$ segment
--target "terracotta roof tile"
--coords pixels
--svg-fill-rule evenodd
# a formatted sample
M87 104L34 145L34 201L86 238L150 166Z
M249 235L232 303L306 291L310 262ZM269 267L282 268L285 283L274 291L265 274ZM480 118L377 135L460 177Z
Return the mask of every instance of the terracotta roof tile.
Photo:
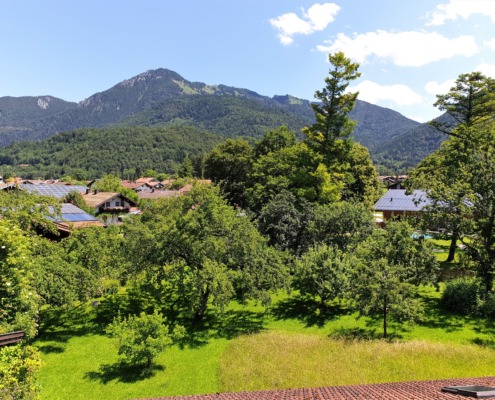
M455 400L470 399L468 397L440 391L444 386L459 386L470 385L495 386L495 377L485 377L483 378L468 378L390 383L324 387L318 388L294 389L261 391L251 392L223 393L187 396L164 397L147 400L352 400Z

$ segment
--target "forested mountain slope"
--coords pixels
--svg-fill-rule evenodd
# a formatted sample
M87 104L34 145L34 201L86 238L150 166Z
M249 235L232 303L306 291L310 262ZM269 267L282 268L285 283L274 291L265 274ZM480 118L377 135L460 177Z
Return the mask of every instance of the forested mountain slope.
M314 123L314 115L308 100L302 100L289 95L269 97L260 95L250 90L188 81L175 72L163 68L146 72L121 82L107 90L93 95L78 103L70 103L50 96L17 98L9 97L0 98L0 147L19 141L33 141L47 138L57 133L86 128L145 126L191 126L214 135L229 137L261 137L266 131L285 124L300 137L302 128ZM425 125L409 119L394 111L359 100L349 116L358 122L353 135L354 139L369 148L374 161L382 165L381 171L402 171L418 162L423 157L438 147L442 137ZM3 162L9 164L14 160L31 164L21 154L25 153L19 146L6 151L11 155ZM100 145L107 146L111 143L103 139ZM33 147L27 146L30 152L35 151ZM105 129L102 137L108 139Z
M0 165L12 165L16 174L26 178L55 178L67 175L81 179L91 179L110 173L130 178L149 168L164 172L175 172L178 164L182 163L186 156L197 157L225 139L224 137L190 127L119 127L117 128L100 128L84 129L61 133L40 142L20 142L0 149Z

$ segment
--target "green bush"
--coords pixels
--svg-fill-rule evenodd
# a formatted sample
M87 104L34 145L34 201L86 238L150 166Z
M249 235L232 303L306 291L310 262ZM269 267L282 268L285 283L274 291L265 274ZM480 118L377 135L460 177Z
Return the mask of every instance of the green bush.
M490 292L478 300L477 310L480 315L480 316L492 319L495 319L495 293L491 292Z
M477 281L473 279L456 279L448 282L442 294L440 301L441 306L446 310L454 312L463 315L467 315L476 312L478 308L479 288Z
M178 336L183 332L183 327L177 327L173 334L169 333L169 329L166 325L166 319L159 313L147 314L143 312L138 316L131 315L123 319L117 318L108 326L106 331L109 335L118 339L118 352L122 360L132 365L136 365L146 360L146 367L151 367L153 361L158 355L162 351L173 344L173 335Z

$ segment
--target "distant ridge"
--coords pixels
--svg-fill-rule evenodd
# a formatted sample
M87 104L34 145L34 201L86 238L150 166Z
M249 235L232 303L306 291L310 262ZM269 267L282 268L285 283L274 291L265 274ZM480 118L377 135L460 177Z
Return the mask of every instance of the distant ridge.
M19 141L38 141L58 133L85 128L140 126L191 126L226 137L248 137L259 138L268 130L284 124L300 135L301 128L313 123L314 115L308 100L299 99L290 95L263 96L251 90L221 85L209 85L199 82L190 82L174 71L162 68L148 71L118 83L107 90L97 93L78 103L69 102L50 96L26 97L0 97L0 147ZM358 122L354 132L354 139L368 147L374 159L389 169L406 168L419 162L421 158L437 148L442 138L425 125L407 118L395 111L358 100L350 116ZM416 129L420 130L423 139L416 141L417 135Z

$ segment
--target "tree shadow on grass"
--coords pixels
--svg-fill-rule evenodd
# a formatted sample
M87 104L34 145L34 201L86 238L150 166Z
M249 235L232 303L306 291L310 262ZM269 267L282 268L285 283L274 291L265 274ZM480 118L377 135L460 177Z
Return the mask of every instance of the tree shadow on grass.
M422 297L422 301L424 306L424 318L418 322L418 325L434 329L442 329L449 333L451 333L462 330L466 324L470 322L470 317L463 316L444 310L439 303L439 299L431 297Z
M95 381L99 381L104 384L114 381L125 383L132 383L152 378L158 372L164 371L165 367L158 365L152 365L151 367L147 367L144 365L131 365L120 362L115 364L102 364L98 371L90 371L85 374L85 378Z
M44 353L62 353L65 349L65 345L71 338L91 334L104 334L105 327L95 322L94 317L94 310L86 304L68 307L53 307L43 310L41 314L41 323L39 329L39 334L36 340L35 345Z
M350 311L338 304L323 304L311 298L298 295L294 297L279 301L276 305L271 308L271 313L275 318L284 320L289 319L296 319L304 322L307 327L314 326L322 327L329 321L340 316L348 314Z
M366 341L379 340L394 341L403 337L396 332L388 334L386 338L383 337L383 332L373 328L362 328L356 327L354 328L341 328L336 330L329 335L330 338L335 339L347 341Z
M481 347L489 348L490 349L495 350L495 340L491 339L477 338L471 340L472 343Z
M57 345L46 344L44 345L37 345L38 350L42 352L43 354L47 354L56 353L56 354L61 353L65 351L65 346Z
M230 340L241 335L257 333L264 329L263 313L255 312L247 310L230 310L223 312L211 312L206 314L202 321L198 322L192 322L189 318L178 322L185 327L187 333L184 338L180 339L178 343L181 348L185 347L196 348L206 345L212 339L224 338Z

